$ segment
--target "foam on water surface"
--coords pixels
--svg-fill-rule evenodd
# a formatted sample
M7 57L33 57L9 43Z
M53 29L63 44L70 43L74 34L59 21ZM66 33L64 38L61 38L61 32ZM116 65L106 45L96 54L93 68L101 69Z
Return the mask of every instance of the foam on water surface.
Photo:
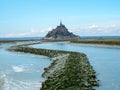
M28 81L22 80L18 80L8 77L2 72L0 72L0 90L39 90L41 86L41 83L36 81Z

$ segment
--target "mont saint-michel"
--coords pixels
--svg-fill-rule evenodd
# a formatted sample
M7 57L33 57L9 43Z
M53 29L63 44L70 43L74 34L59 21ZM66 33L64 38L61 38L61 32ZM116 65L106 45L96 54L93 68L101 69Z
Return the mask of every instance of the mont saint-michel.
M62 24L62 22L59 23L61 24L54 29L51 30L53 31L49 31L47 35L46 35L44 39L79 39L80 37L76 35L71 32L69 32L65 25Z
M0 62L0 90L120 90L120 28L120 0L0 0Z

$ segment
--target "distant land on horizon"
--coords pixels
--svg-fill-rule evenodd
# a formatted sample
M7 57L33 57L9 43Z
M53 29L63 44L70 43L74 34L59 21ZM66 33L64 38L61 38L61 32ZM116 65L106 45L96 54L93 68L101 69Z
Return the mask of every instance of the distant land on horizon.
M8 37L4 38L6 37L1 37L0 40L40 40L44 37ZM80 36L81 39L120 39L120 36Z

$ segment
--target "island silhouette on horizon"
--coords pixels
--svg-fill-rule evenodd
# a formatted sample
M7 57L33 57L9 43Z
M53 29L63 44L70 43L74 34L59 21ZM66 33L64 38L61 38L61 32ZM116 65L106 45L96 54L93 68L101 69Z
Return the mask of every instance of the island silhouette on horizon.
M76 35L71 32L69 32L67 28L66 29L65 24L64 26L60 20L60 25L58 26L54 29L53 28L51 32L50 30L44 38L45 39L50 39L48 40L57 39L80 39L80 36Z

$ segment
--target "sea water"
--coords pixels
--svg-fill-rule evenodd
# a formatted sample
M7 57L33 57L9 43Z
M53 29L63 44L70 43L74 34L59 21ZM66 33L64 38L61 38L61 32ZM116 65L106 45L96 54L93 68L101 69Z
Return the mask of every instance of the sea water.
M44 68L49 66L50 64L51 63L50 58L44 56L29 54L16 52L12 52L5 50L9 47L13 45L11 44L3 44L1 45L0 46L0 90L40 90L41 84L45 79L41 76L44 71Z
M62 50L71 51L82 52L86 54L91 64L96 72L97 78L97 79L101 81L99 82L100 86L95 88L97 89L95 90L120 90L120 47L112 46L113 47L109 46L105 46L86 44L72 44L68 42L49 42L40 44L32 45L32 47L39 48L51 49L56 50Z

